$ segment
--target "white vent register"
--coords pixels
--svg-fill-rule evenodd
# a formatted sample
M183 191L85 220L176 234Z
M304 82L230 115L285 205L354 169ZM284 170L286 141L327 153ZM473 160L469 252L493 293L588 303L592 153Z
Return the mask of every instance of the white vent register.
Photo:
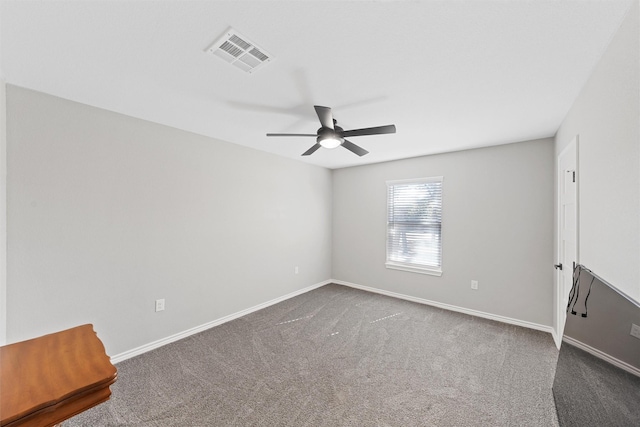
M273 57L263 49L252 42L232 28L230 28L223 36L212 44L206 51L218 57L248 73L251 73L270 61Z

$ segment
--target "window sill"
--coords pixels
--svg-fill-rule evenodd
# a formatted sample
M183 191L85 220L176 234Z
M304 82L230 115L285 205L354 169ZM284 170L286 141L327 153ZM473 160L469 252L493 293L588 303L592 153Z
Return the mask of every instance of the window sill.
M420 267L412 265L403 264L387 262L385 264L386 268L411 272L430 275L437 276L442 276L442 270L440 269L425 267Z

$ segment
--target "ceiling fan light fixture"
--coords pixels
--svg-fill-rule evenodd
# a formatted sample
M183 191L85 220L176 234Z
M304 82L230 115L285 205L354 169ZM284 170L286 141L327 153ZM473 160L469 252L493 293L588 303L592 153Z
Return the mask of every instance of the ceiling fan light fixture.
M335 136L320 136L317 141L322 147L330 149L336 148L342 144L342 139Z

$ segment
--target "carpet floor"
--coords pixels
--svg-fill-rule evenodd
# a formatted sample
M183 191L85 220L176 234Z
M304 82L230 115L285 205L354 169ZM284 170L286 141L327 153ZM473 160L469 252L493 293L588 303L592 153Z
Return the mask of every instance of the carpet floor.
M118 378L110 400L64 423L64 427L85 426L296 426L519 426L558 426L552 390L558 352L549 334L336 285L328 285L117 364Z
M563 342L559 356L553 388L554 396L560 425L564 427L602 427L627 427L640 426L640 378L608 363L578 348Z

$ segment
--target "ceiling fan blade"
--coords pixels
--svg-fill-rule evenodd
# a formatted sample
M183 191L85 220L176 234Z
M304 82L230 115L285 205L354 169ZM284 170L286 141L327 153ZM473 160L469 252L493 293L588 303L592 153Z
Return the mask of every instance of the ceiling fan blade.
M280 137L287 136L306 137L317 137L317 134L302 134L282 133L267 133L266 136L269 137Z
M384 126L375 127L350 130L344 131L342 135L345 137L362 136L369 135L388 134L395 133L396 129L395 125L388 125Z
M322 127L334 129L334 124L331 109L332 108L320 106L314 106L315 110L317 114Z
M312 147L302 154L302 156L307 156L314 153L314 152L318 150L321 146L319 143L314 144Z
M343 147L351 151L359 156L363 156L369 153L368 151L354 144L347 140L345 140L342 144Z

